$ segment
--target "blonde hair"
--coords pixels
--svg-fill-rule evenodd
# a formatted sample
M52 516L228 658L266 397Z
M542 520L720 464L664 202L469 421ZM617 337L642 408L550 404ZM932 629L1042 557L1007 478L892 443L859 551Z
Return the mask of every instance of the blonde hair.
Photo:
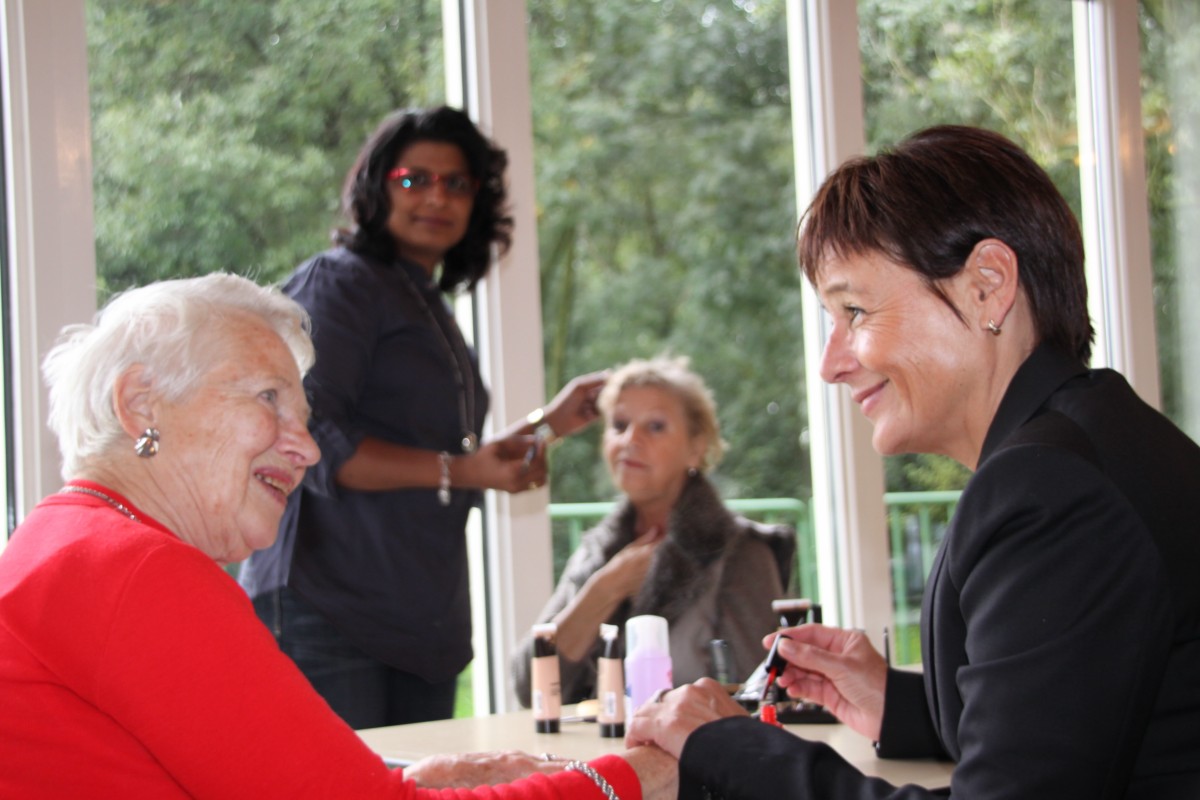
M607 423L611 418L611 412L621 392L628 387L650 387L668 391L680 401L683 407L690 438L704 437L707 445L699 468L706 472L716 466L724 454L727 445L722 439L713 395L701 377L690 369L690 360L684 356L675 357L661 355L650 359L634 359L614 369L597 399L597 405Z
M67 325L43 362L42 371L49 390L48 425L56 435L63 460L62 473L65 480L77 474L83 464L126 437L113 407L113 392L117 378L133 365L141 364L157 390L170 400L178 400L196 386L218 357L224 319L245 314L262 320L279 335L291 352L302 376L312 366L315 357L307 311L276 288L263 287L246 278L224 273L214 273L202 277L162 281L128 290L112 298L90 324Z

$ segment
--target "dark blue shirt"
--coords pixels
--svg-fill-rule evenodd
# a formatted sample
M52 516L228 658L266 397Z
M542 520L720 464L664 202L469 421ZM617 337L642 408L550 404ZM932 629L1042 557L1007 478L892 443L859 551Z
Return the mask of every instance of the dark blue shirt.
M440 505L435 488L367 492L345 489L334 482L337 472L366 436L414 448L460 453L462 435L460 394L445 337L432 324L430 312L454 344L461 336L444 299L420 267L406 262L380 263L339 247L302 263L282 288L311 314L317 363L304 380L313 412L310 429L322 452L320 463L309 469L302 487L291 496L274 546L254 553L242 569L241 582L252 597L286 584L318 608L348 638L376 659L433 681L458 673L472 658L465 526L470 508L479 498L478 491L453 491L449 506ZM474 353L463 345L470 362L465 379L474 383L472 431L480 433L489 402ZM424 308L413 291L425 298Z

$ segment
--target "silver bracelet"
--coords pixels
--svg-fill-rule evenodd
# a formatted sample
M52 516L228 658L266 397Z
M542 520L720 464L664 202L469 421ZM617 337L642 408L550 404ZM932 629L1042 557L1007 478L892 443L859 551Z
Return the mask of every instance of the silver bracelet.
M451 491L450 467L451 455L446 451L441 451L438 455L440 474L439 484L437 492L439 503L443 506L449 506L451 499Z
M577 771L582 773L592 780L608 800L619 800L619 797L613 788L601 774L588 764L577 760L572 760L566 765L565 769L569 771Z

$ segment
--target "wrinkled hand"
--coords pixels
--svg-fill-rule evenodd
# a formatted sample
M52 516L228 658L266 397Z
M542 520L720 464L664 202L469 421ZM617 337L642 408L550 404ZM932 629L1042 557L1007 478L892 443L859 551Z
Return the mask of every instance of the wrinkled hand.
M550 761L519 751L499 751L494 752L428 756L403 769L404 777L415 781L418 786L426 788L470 788L475 786L508 783L528 776L536 772L551 773L561 771L567 764L567 760L559 759Z
M824 705L843 723L873 740L878 740L881 727L887 671L886 661L874 648L861 630L848 630L816 624L810 624L779 631L791 640L781 642L778 653L790 663L777 681L791 697L801 698ZM777 633L764 638L764 646L769 648Z
M598 578L606 583L606 590L621 599L635 596L643 585L657 547L665 538L665 532L660 527L653 527L620 550L598 571Z
M678 759L688 736L700 726L718 719L734 716L747 716L747 712L730 696L723 686L710 678L702 678L694 683L677 688L663 695L659 702L646 701L635 713L629 724L625 742L627 747L655 744Z
M557 436L563 437L571 435L589 424L599 416L596 400L610 373L606 370L586 374L575 377L564 386L545 408L545 420L551 427Z
M485 442L473 455L458 458L457 471L461 471L461 485L518 493L543 486L548 478L544 447L540 447L535 437L528 435L513 435ZM532 459L527 458L532 451Z

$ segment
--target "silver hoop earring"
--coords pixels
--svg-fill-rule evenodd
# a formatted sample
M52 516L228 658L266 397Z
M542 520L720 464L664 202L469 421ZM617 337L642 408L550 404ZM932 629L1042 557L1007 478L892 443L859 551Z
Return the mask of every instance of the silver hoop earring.
M139 457L146 458L150 458L158 454L160 434L156 428L150 427L143 432L142 436L137 439L134 445L135 452Z
M1001 333L1001 327L993 320L989 318L987 325L988 330L995 336L999 336Z

